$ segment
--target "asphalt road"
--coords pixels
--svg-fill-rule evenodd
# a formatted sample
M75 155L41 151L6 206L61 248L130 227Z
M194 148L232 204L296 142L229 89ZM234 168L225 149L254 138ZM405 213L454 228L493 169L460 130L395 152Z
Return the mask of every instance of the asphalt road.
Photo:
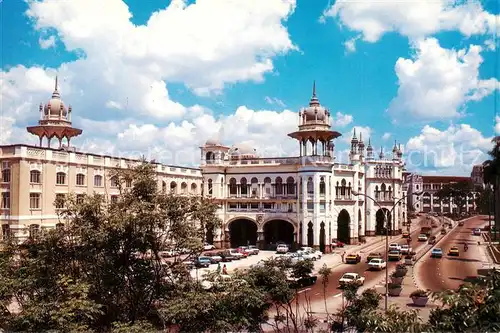
M464 226L456 226L444 239L434 246L443 250L443 257L440 259L430 257L430 252L425 255L420 261L416 277L422 287L435 291L440 291L450 289L455 289L464 283L464 278L477 276L478 265L481 261L477 243L479 241L483 242L482 236L472 236L472 229L478 227L482 227L488 222L482 217L476 217L469 220L465 221ZM452 256L448 256L448 251L453 246L458 246L460 253L458 257ZM468 243L468 251L464 253L464 243Z
M335 268L330 275L328 279L328 285L326 289L326 294L328 297L336 295L341 293L338 281L344 273L357 273L365 277L365 284L371 282L375 282L385 277L385 270L379 271L371 271L366 261L366 257L369 253L367 252L362 254L362 259L360 263L356 264L343 264ZM324 292L323 287L322 278L318 276L318 280L316 284L310 287L308 291L302 298L307 295L309 302L315 302L323 299ZM420 228L411 234L412 239L411 244L412 249L414 250L422 244L427 244L427 242L417 242ZM405 261L401 260L400 262L392 261L388 262L388 270L395 269L396 265ZM385 242L381 247L369 251L374 252L381 252L385 259ZM403 244L407 244L407 239L401 239L395 243ZM433 228L433 234L437 234L441 228ZM424 221L420 222L420 226L427 226L426 222ZM304 299L300 299L299 302L305 301Z

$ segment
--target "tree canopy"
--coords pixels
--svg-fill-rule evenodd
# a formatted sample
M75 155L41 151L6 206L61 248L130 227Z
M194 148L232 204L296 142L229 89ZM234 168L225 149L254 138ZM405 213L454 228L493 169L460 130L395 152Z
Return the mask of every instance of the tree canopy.
M460 182L451 183L447 184L440 189L436 194L440 201L452 199L453 203L457 206L459 216L463 210L467 202L471 203L473 202L473 198L472 194L473 190L473 186L471 181L458 181Z

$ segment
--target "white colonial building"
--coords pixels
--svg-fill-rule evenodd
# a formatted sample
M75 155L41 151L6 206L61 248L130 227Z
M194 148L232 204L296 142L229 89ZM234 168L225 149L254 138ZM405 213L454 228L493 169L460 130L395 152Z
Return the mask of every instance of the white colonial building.
M407 216L403 188L403 176L404 164L401 150L395 145L390 156L384 156L382 149L377 159L369 140L366 148L361 136L357 138L356 133L352 136L349 164L335 163L334 140L342 134L331 129L331 116L329 111L320 104L314 87L309 106L298 112L298 130L287 135L299 142L299 156L280 158L263 158L258 156L257 151L248 145L238 144L229 147L215 139L209 140L201 148L201 168L203 176L203 193L220 204L219 215L223 222L222 228L207 238L223 246L233 246L255 244L263 248L281 241L289 244L313 246L327 252L333 239L348 243L363 241L364 237L385 234L384 211L388 215L390 233L399 233Z

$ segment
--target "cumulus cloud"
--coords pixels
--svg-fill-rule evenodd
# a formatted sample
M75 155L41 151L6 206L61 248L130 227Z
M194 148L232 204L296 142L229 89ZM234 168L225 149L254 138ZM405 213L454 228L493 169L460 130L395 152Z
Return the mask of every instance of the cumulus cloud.
M342 136L342 141L346 143L350 144L355 130L356 132L356 136L358 139L358 141L361 137L366 144L372 135L373 131L370 127L366 126L365 127L361 126L354 126L346 133Z
M382 140L384 141L386 141L391 137L391 133L386 132L386 134L385 132L382 136Z
M497 115L495 118L495 133L499 135L500 135L500 116Z
M425 172L429 170L436 169L442 174L446 174L453 175L457 174L465 175L470 174L473 165L483 162L487 157L487 152L491 147L491 138L485 137L476 129L466 124L452 125L443 130L427 125L423 127L420 134L409 139L406 145L406 162L409 169Z
M433 0L405 1L397 0L337 0L334 4L328 7L323 14L323 18L331 17L339 20L340 24L353 31L360 32L366 42L377 42L385 33L396 32L411 39L421 38L432 35L440 31L451 31L456 30L465 36L488 34L493 34L499 29L500 23L499 17L485 11L479 1Z
M40 38L39 41L40 47L43 49L47 49L55 46L56 41L55 36L52 35L47 38Z
M498 89L498 81L494 78L483 80L479 79L479 68L484 59L480 56L481 46L471 45L468 49L452 50L442 48L434 37L418 41L414 44L415 54L412 59L399 58L396 63L395 69L399 85L398 94L391 102L387 111L393 116L397 118L401 116L422 120L440 120L444 118L457 118L463 113L466 102L471 101L478 101Z
M353 116L348 114L344 114L341 112L337 112L333 118L333 121L332 126L335 127L344 127L352 123L353 119Z
M281 100L275 97L273 97L265 96L264 100L265 100L267 104L274 105L281 107L286 107L285 103Z

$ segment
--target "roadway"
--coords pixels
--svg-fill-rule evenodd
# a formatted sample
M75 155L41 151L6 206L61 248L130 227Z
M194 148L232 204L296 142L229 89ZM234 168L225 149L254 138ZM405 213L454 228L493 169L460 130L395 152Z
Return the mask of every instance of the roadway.
M380 252L385 259L385 242L376 247L368 247L364 252L360 263L356 264L343 264L335 268L330 275L328 279L328 285L326 289L326 295L335 297L336 295L341 293L338 281L344 273L357 273L360 275L365 277L365 284L370 285L385 278L385 270L379 271L371 271L366 260L366 256L371 252ZM322 278L318 277L317 283L309 288L308 292L303 297L307 297L309 302L313 302L323 300L323 292ZM420 227L411 233L411 247L414 251L418 251L418 249L427 245L427 242L418 242L417 238L420 232ZM394 261L388 262L387 268L391 273L391 270L395 269L396 265L405 262L402 260L398 262ZM397 241L389 241L389 243L407 244L407 239L401 239ZM430 220L428 224L424 219L420 219L419 226L430 226ZM439 232L440 228L434 228L432 232L436 234ZM437 218L433 220L437 222Z
M434 248L441 248L444 256L440 259L430 257L430 251L419 261L416 276L417 280L422 288L434 291L439 291L451 289L456 289L463 283L465 278L470 277L477 276L477 269L482 267L483 258L478 245L478 241L483 242L483 237L471 235L473 228L482 228L488 221L483 217L477 216L464 222L464 226L458 226L449 232L449 234L436 244ZM458 257L448 256L448 251L453 246L458 246L460 253ZM464 243L468 243L468 251L464 253Z

